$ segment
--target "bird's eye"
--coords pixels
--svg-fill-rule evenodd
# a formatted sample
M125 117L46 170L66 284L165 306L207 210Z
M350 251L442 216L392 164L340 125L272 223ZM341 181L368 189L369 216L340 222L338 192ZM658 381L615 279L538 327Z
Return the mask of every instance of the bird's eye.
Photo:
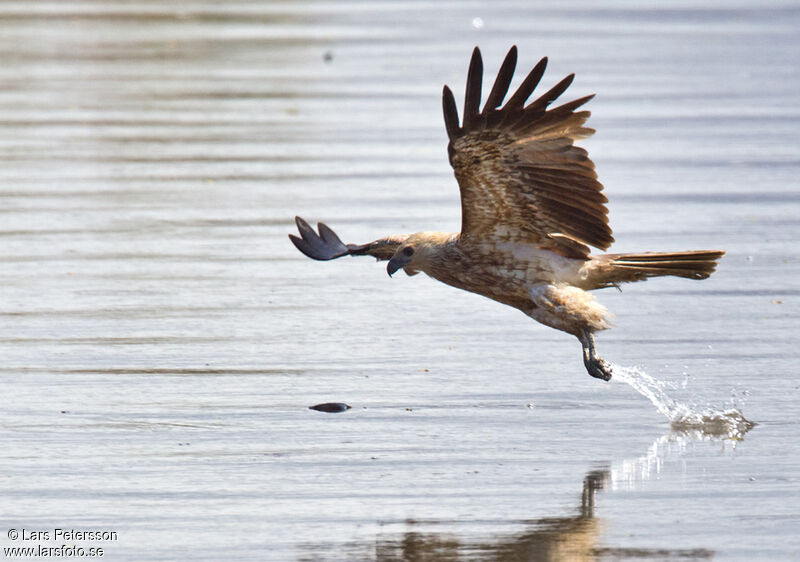
M403 251L403 254L408 257L412 256L414 253L414 248L410 247L406 247Z

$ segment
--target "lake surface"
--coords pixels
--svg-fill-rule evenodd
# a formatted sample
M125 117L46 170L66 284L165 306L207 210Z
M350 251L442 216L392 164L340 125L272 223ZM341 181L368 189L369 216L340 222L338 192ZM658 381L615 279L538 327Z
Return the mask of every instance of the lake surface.
M800 142L800 3L611 3L577 2L426 3L98 2L0 3L0 321L0 547L102 548L108 560L735 560L796 560L800 554L800 470L797 344L800 310ZM539 325L517 311L421 277L387 276L384 266L366 258L317 263L299 254L287 239L295 214L331 225L348 242L365 242L393 232L459 229L459 194L447 162L439 93L446 82L461 99L471 49L480 44L491 77L512 43L520 48L520 74L548 54L547 87L572 71L578 76L565 99L596 92L589 124L599 132L586 142L609 196L616 251L725 249L727 254L710 280L659 279L597 294L616 313L615 328L598 336L599 350L621 374L609 384L586 376L576 339ZM54 530L114 531L98 540L65 538ZM347 402L353 409L335 415L307 409L321 402ZM758 424L748 432L739 415Z

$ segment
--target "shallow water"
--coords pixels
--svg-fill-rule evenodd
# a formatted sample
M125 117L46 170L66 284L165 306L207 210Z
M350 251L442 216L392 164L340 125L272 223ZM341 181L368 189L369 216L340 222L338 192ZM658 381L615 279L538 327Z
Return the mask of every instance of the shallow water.
M800 228L798 67L800 7L794 2L645 4L580 2L426 3L29 2L0 4L0 358L0 452L0 546L100 546L109 560L176 560L795 560L799 551L800 506L796 348ZM600 354L616 364L617 378L607 385L586 375L575 339L537 325L519 312L419 277L386 277L385 268L366 258L319 263L306 259L288 242L295 214L331 225L346 242L364 242L392 232L459 228L458 192L447 163L439 95L444 82L461 98L470 51L479 43L490 75L513 42L520 48L520 68L551 56L545 87L575 71L572 97L598 92L590 107L597 136L585 141L608 193L617 251L719 248L728 251L715 276L704 282L664 278L597 294L616 315L615 328L597 337ZM117 540L87 541L11 538L9 531L57 529L114 530ZM315 404L343 402L353 408L333 414L308 409Z
M745 434L754 427L755 423L747 419L736 405L706 406L702 407L677 401L670 396L668 389L670 385L651 376L640 368L629 368L613 365L613 379L629 385L647 399L669 420L671 429L676 432L685 433L692 432L699 438L707 436L733 440L742 440Z

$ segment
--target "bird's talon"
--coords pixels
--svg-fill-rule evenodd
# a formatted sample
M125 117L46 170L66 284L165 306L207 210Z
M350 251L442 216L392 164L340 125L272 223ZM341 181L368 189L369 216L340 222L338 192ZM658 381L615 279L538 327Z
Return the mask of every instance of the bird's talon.
M612 373L610 365L602 359L597 359L591 360L586 362L586 367L588 372L591 376L608 382L612 377Z

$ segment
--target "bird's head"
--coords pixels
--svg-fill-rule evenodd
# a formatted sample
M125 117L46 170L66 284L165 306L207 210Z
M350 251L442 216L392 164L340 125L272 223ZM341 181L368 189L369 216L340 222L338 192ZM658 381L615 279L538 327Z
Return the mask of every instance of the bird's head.
M387 271L390 276L402 268L408 276L415 275L421 271L426 272L433 261L437 259L445 245L451 241L453 235L437 232L421 232L409 236L397 249L387 265Z

